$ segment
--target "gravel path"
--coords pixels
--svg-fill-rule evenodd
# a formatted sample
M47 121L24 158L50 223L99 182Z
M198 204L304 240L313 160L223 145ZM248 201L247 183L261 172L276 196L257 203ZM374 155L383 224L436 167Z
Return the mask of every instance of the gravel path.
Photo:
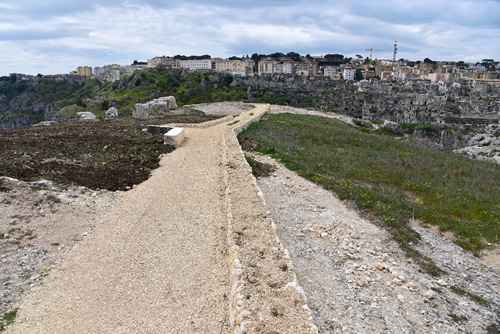
M150 179L128 192L120 194L115 205L96 224L92 232L63 257L61 263L50 270L42 285L35 289L22 303L15 323L7 329L7 333L284 333L315 333L307 306L286 251L280 244L248 165L239 146L233 130L264 114L269 109L269 105L257 105L254 109L241 113L236 120L223 119L221 124L198 125L185 129L187 141L173 152L162 158L159 169L155 170Z
M61 265L53 269L42 286L27 298L19 311L16 323L8 329L8 333L208 333L229 332L229 320L224 321L227 314L229 289L226 253L226 226L221 161L221 130L226 124L206 129L186 129L188 140L184 145L162 159L160 168L154 171L151 178L134 189L122 195L107 215L96 224L96 228L64 258Z

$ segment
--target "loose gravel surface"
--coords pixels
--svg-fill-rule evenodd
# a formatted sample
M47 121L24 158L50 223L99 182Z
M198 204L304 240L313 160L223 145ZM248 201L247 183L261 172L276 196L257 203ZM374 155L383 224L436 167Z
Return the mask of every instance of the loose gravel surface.
M229 331L227 317L229 288L226 249L226 230L221 161L221 128L225 124L208 129L186 129L188 142L162 159L160 168L154 171L152 177L129 192L120 194L116 204L97 223L93 231L67 254L61 264L50 270L42 285L23 302L14 325L8 328L7 333L216 333Z
M500 322L498 311L500 307L500 275L497 271L467 253L450 241L425 229L417 228L422 235L422 242L418 249L433 258L440 267L447 271L446 275L435 279L420 272L418 267L407 258L387 233L360 216L345 202L340 201L333 194L310 182L301 178L269 157L252 154L256 160L273 165L276 170L272 176L258 179L258 184L262 191L281 240L290 253L298 279L308 298L308 304L312 311L314 321L321 333L498 333Z

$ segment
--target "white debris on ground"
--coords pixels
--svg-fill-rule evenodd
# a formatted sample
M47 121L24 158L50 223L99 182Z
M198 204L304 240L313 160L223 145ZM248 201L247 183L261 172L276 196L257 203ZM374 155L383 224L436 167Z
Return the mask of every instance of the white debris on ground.
M84 238L93 227L96 217L105 211L114 200L118 194L104 190L96 191L82 187L58 186L49 181L25 182L0 176L0 245L0 316L14 308L16 302L20 301L23 296L29 293L32 287L40 282L52 265L58 261L62 253L66 252L76 243Z
M322 333L497 333L500 323L498 311L500 307L500 276L497 271L466 252L452 242L423 228L417 228L422 237L418 250L429 256L447 273L436 278L422 272L418 265L406 256L389 234L360 216L331 193L291 172L270 158L250 153L256 160L274 165L276 169L272 176L258 179L258 184L262 191L281 240L290 253L299 282L304 289L316 324Z

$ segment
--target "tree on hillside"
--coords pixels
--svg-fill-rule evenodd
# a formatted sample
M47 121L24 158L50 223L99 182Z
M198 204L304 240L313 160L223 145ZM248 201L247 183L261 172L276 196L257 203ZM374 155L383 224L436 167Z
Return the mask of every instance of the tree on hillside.
M291 58L295 61L301 61L301 55L298 53L294 52L290 52L286 54L286 56Z
M356 69L355 76L355 80L358 81L362 80L364 79L362 73L361 69Z

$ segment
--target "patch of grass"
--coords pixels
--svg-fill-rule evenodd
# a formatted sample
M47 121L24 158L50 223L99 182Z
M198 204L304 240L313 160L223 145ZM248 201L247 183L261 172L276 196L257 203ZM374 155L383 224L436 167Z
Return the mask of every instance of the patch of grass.
M440 288L431 287L431 291L432 290L440 294L444 293L443 292Z
M468 320L468 318L464 316L459 316L453 313L449 313L448 315L452 318L454 322L459 323L461 323Z
M48 187L45 185L34 185L36 186L31 186L31 190L34 192L36 192L42 190L48 190Z
M475 302L480 305L484 306L488 306L489 302L483 298L469 291L458 286L451 286L450 289L455 293L459 295L464 296Z
M61 200L55 196L53 195L49 195L47 198L47 200L52 202L55 203L61 203Z
M232 122L227 124L229 126L236 124L240 122L240 120L236 120Z
M1 319L0 320L0 331L4 331L6 327L14 322L17 315L17 309L14 309L14 310L7 312L3 314Z
M409 218L419 219L425 224L437 225L442 230L452 231L455 235L457 244L478 254L485 246L485 241L497 244L500 240L500 206L497 201L500 196L500 168L497 164L469 159L450 153L445 153L415 145L404 138L394 138L394 134L383 131L368 133L358 131L340 121L307 115L279 114L271 115L252 125L239 136L255 138L260 144L255 150L281 161L287 168L337 194L340 199L354 201L358 207L370 214L391 233L408 255L421 264L423 269L433 275L438 275L441 270L428 258L418 253L412 246L421 238L409 225Z

